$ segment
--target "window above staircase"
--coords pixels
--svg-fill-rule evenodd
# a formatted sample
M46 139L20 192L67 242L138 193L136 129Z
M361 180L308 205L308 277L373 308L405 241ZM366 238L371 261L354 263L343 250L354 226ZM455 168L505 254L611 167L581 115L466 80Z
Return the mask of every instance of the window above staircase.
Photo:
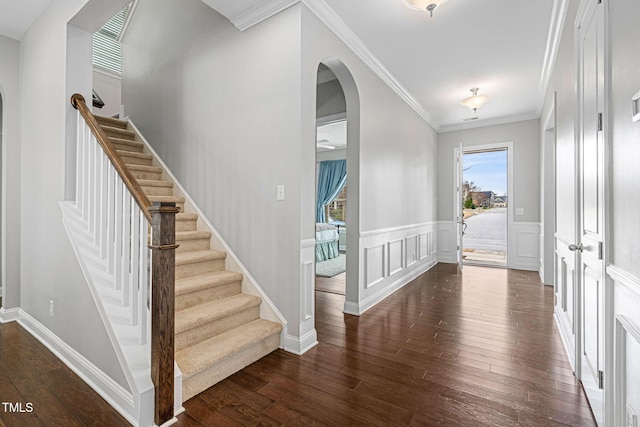
M92 59L94 67L102 71L106 71L114 74L120 77L122 68L121 41L128 24L136 5L137 1L134 1L126 6L93 35L93 57Z

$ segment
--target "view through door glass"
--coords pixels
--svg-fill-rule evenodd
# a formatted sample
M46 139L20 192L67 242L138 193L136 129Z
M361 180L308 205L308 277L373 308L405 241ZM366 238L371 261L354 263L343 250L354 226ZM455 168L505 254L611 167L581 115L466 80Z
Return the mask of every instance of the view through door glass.
M507 266L508 195L507 149L490 151L465 152L463 156L463 182L464 218L463 263L468 264L476 264L494 266Z

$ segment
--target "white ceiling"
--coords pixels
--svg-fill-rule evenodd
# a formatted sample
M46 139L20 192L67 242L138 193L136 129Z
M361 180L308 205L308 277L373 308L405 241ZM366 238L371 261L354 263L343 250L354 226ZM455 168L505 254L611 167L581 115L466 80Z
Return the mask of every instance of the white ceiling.
M0 35L8 37L16 40L20 40L28 28L35 20L46 8L52 0L0 0Z
M553 58L563 0L449 0L435 11L432 19L427 13L411 10L400 0L300 0L313 10L331 9L346 25L384 67L393 80L417 101L419 110L437 130L444 131L502 123L539 117L551 62ZM240 0L234 4L235 10L223 10L225 0L203 0L225 15L240 28L246 28L267 16L269 10L279 10L287 5L295 4L298 0ZM479 94L490 96L490 101L478 110L477 120L467 122L473 115L472 111L460 105L461 100L471 95L470 90L473 86L480 88ZM239 16L245 17L253 12L254 19L239 20Z
M430 122L440 131L493 124L538 117L546 85L546 73L553 55L561 0L449 0L435 11L432 19L428 14L407 8L401 0L301 0L311 6L332 9L400 85L423 107ZM52 0L0 0L0 34L19 40L28 27ZM202 0L237 24L239 17L254 16L246 22L259 22L260 17L265 18L299 0ZM473 116L472 111L460 105L460 100L469 96L471 87L480 87L479 93L490 96L490 101L478 110L478 120L469 122L463 120Z
M345 149L347 144L347 123L344 119L340 121L334 122L318 126L317 129L317 151L325 151Z
M435 10L432 19L428 14L407 8L401 0L324 0L362 41L387 69L426 110L440 130L482 125L484 123L532 118L539 116L539 96L544 96L540 89L554 0L450 0ZM478 112L478 120L468 124L462 120L473 116L473 112L459 103L462 99L471 95L469 90L474 87L480 88L479 94L489 95L490 99Z

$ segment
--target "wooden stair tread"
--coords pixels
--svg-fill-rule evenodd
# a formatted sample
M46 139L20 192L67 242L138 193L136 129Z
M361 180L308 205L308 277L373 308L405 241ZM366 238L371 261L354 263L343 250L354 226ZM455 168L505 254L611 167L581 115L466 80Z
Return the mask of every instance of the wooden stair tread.
M215 321L231 315L260 305L261 301L259 297L247 294L240 293L235 295L206 302L176 312L175 325L175 333L178 334L185 331L193 329L201 325Z
M175 291L176 297L205 289L241 281L244 278L242 274L225 270L206 273L176 280L176 287Z
M261 319L258 319L251 322L218 335L186 348L176 353L175 358L182 372L184 378L188 378L206 369L263 340L272 335L279 334L282 330L282 324Z

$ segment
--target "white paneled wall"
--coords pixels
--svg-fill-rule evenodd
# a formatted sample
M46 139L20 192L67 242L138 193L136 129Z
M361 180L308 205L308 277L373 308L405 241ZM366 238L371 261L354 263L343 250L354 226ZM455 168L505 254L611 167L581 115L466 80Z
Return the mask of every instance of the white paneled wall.
M516 269L535 271L539 270L540 246L539 238L540 230L540 224L533 222L512 222L509 227L508 258L508 267ZM457 249L456 234L456 223L453 221L438 221L437 225L438 233L438 261L448 263L457 263L456 253Z
M359 315L433 266L437 261L437 249L435 244L438 232L436 222L420 224L372 231L362 233L360 237L361 253L361 268L363 273L361 276L357 301L345 301L345 313Z
M640 366L637 359L640 352L640 314L637 309L640 305L640 279L616 266L608 266L607 271L610 283L614 288L614 352L613 363L614 387L613 394L615 425L634 426L640 425Z

